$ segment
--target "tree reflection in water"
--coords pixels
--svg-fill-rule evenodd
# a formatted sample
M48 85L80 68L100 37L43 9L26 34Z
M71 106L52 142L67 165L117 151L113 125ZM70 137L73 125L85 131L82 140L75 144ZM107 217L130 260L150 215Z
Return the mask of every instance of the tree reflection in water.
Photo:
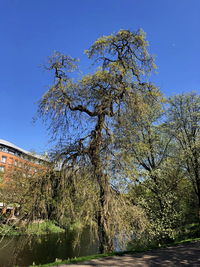
M21 267L30 265L34 262L36 264L43 264L55 261L57 259L61 259L63 260L69 258L98 253L98 246L97 242L91 243L89 231L84 231L80 244L80 245L75 247L73 246L74 234L72 233L57 234L41 235L42 236L33 235L25 236L27 235L19 236L5 237L2 241L0 245L0 259L1 267L13 267L17 265Z

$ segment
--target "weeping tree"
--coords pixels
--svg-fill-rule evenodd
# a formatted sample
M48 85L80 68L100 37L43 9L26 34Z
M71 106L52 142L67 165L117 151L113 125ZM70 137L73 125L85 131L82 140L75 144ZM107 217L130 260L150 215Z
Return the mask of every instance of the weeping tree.
M85 166L90 166L90 176L95 185L97 198L97 208L95 217L97 226L98 237L100 245L100 252L106 252L114 250L113 239L119 232L123 232L120 222L125 221L129 219L130 223L134 221L134 217L130 218L132 207L127 199L126 194L122 194L115 186L112 169L108 166L115 158L113 144L114 136L113 132L115 122L123 119L122 114L130 109L135 110L146 110L142 99L144 95L149 95L153 96L157 91L155 87L147 81L146 77L155 67L153 58L147 51L148 42L146 41L144 32L140 30L135 32L127 30L121 30L116 33L111 35L98 38L94 43L86 52L87 57L92 60L97 69L91 74L86 75L80 78L80 73L77 67L78 60L69 56L56 52L49 59L49 63L47 69L53 73L54 81L39 103L39 116L43 118L52 132L52 136L57 139L59 144L56 150L56 157L66 174L65 179L68 179L68 183L73 184L73 174L83 170ZM121 207L121 211L116 207L116 203ZM120 196L121 202L115 202ZM74 187L73 194L77 193Z

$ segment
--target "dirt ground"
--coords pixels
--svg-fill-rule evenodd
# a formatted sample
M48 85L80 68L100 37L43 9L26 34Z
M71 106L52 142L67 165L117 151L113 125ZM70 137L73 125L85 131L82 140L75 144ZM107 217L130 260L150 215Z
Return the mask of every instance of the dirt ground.
M152 266L150 267L163 266L169 267L174 266L191 266L200 267L200 241L194 242L182 245L160 249L148 251L149 252L140 253L128 254L121 256L117 256L107 257L99 259L96 259L75 264L67 264L59 265L59 267L66 267L71 266L82 267L103 266L101 267L111 266L116 267L120 266L127 267L131 266L136 267L141 267Z

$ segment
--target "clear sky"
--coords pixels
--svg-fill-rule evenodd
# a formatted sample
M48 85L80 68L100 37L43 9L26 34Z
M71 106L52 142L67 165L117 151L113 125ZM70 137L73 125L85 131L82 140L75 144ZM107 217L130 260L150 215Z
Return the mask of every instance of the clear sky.
M46 61L47 57L57 50L81 59L81 65L84 69L87 62L83 53L99 36L109 34L122 29L136 30L141 27L146 32L150 47L150 52L156 55L156 63L158 67L158 74L152 79L166 95L170 95L193 90L200 91L200 0L194 0L76 0L0 0L0 97L1 101L0 108L0 139L5 139L25 149L40 152L46 151L48 145L48 136L44 125L40 122L33 124L32 119L37 109L37 102L46 90L50 82L50 76L41 67Z

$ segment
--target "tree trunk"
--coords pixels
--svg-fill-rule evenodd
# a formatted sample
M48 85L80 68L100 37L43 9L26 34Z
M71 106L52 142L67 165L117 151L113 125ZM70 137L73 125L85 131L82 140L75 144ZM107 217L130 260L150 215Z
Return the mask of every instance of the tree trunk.
M197 211L198 215L197 213L199 223L200 225L200 190L197 189L197 193L196 191L198 202L198 209Z
M110 228L112 227L109 212L109 200L110 196L109 191L109 185L107 177L103 175L99 183L100 193L99 199L100 209L98 216L98 229L99 243L99 247L100 253L111 252L114 250L112 234L111 233L112 229Z
M200 222L200 183L199 168L198 154L196 150L193 153L193 163L194 161L193 166L194 178L194 182L196 185L196 190L195 190L198 200L198 214L199 224Z
M101 153L102 144L103 140L102 133L103 126L104 128L105 115L102 114L98 116L97 123L95 129L92 133L92 138L89 151L91 162L94 168L94 174L99 186L99 210L97 215L98 233L99 243L99 247L100 253L112 252L114 248L113 243L113 239L111 233L111 220L109 210L109 205L110 193L111 193L108 176L103 172L103 166L100 153Z

